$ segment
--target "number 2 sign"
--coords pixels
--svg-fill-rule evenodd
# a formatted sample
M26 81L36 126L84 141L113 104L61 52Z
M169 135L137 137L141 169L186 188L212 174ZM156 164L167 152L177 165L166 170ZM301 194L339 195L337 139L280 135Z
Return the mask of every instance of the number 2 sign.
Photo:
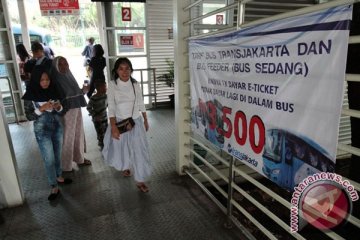
M129 7L123 7L121 8L122 16L122 21L131 21L131 8Z

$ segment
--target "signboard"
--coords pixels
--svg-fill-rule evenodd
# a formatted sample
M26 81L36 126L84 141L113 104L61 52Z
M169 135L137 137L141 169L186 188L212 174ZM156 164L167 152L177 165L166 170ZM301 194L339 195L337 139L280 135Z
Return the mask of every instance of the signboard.
M122 34L118 34L118 38L119 52L144 52L144 37L143 33L139 33L127 34L120 33Z
M39 3L42 16L67 15L77 15L80 13L79 8L79 4L78 0L39 0Z
M216 24L218 25L222 25L223 23L224 16L222 15L216 15Z
M121 8L122 16L122 21L131 21L131 8L129 7L123 7Z
M349 31L352 8L346 5L322 11L271 22L247 28L231 33L189 41L189 59L191 86L192 128L193 132L202 136L215 145L270 179L282 187L290 190L307 176L320 171L329 172L334 171L339 125L342 105Z
M144 49L144 35L141 33L135 33L133 34L134 40L133 44L134 48L140 49Z
M145 4L146 0L90 0L93 2L144 2Z

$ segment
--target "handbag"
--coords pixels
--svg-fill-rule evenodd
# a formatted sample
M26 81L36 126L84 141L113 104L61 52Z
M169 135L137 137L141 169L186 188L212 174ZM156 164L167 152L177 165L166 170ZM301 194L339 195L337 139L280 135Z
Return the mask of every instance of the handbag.
M116 123L116 127L118 128L120 134L124 133L131 130L135 125L135 123L132 117L130 117ZM132 116L134 112L134 108L136 100L136 95L134 87L133 82L131 82L132 84L133 89L135 97L135 99L132 111Z
M133 119L131 118L133 117L128 117L130 118L127 118L121 121L116 123L116 125L120 133L121 134L131 130L135 125L135 123Z

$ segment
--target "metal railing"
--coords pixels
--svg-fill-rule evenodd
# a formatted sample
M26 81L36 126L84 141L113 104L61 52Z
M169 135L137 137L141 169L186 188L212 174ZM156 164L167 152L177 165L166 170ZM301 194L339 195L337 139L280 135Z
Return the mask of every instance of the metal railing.
M156 108L157 106L157 101L156 82L156 75L155 68L148 68L144 69L134 69L134 74L135 76L137 71L140 75L140 79L136 79L141 82L140 83L141 88L143 97L148 97L149 99L149 103L152 107ZM144 93L145 88L147 91L147 93Z
M8 85L8 90L1 90L2 96L3 97L5 113L6 113L8 121L13 118L9 115L15 114L14 115L15 122L19 124L19 120L18 111L16 107L15 91L14 91L10 81L9 77L5 76L0 76L0 81L6 81L7 87ZM17 94L20 91L16 91ZM1 85L3 85L4 84L0 84Z
M274 222L280 228L296 239L307 239L299 233L291 233L290 225L277 216L277 214L251 195L237 183L241 180L252 185L263 194L269 196L274 203L285 209L290 213L291 205L289 199L275 192L259 180L261 176L253 170L245 165L235 161L233 157L229 155L224 155L222 151L216 151L212 148L212 144L192 133L184 133L190 140L191 144L186 144L188 151L189 166L184 166L183 171L195 181L201 188L220 208L227 216L228 220L225 224L228 226L232 223L239 227L250 240L255 238L246 227L241 224L234 213L235 210L239 212L261 231L263 235L270 239L278 239L278 236L270 229L260 222L256 217L237 201L234 198L234 193L238 193L245 199L252 203L259 211ZM196 24L198 29L204 29L207 27L199 27L199 20L206 18L220 12L237 9L237 22L235 26L224 29L224 26L219 26L218 31L211 32L194 35L191 33L184 40L196 39L207 36L214 36L218 34L253 25L286 18L346 4L354 4L360 0L337 0L317 5L302 8L288 12L246 23L244 23L244 5L252 0L240 0L237 2L203 15L197 16L184 22L183 24L192 26ZM337 149L348 153L360 156L360 149L344 144L339 144ZM360 111L348 109L343 109L342 114L348 116L360 118ZM191 16L192 9L200 6L204 1L198 0L183 8L183 11L189 11ZM345 239L340 235L332 231L324 231L321 233L332 239ZM350 216L347 221L359 229L360 227L360 220L354 216ZM360 74L346 74L346 81L360 81ZM194 148L194 143L207 151L207 158L201 156ZM226 204L221 203L218 198L214 196L213 191L208 190L210 187L219 193L221 197L226 199ZM360 43L360 36L351 36L349 40L349 44L353 44ZM351 180L349 180L356 190L360 191L360 184ZM215 158L218 163L216 165L209 163L208 158L210 157ZM191 107L185 108L189 114L189 118L191 118ZM193 161L194 157L202 162L200 164ZM192 121L188 120L185 122L190 125ZM211 26L212 31L217 27Z

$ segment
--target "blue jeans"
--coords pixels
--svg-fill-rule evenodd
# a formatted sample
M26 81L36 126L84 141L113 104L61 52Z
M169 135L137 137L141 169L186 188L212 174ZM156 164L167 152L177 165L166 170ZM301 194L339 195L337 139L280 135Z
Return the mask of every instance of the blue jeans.
M61 160L61 156L63 140L63 127L61 117L55 113L43 112L41 116L34 122L34 128L35 136L39 146L42 157L44 162L49 184L53 187L55 187L58 185L57 181L57 177L61 177L62 173Z

